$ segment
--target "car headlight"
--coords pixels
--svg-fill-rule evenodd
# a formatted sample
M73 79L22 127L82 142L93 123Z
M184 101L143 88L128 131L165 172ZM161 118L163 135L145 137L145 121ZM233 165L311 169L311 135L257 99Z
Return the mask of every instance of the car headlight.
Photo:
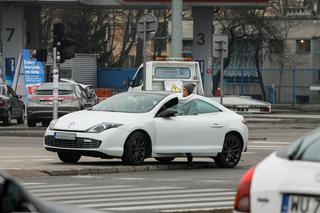
M102 123L101 123L92 127L91 128L87 130L87 132L94 133L99 133L103 131L107 130L111 128L116 128L122 125L123 124L112 123L104 122Z
M49 125L48 128L48 129L53 130L55 125L57 121L58 120L52 120Z

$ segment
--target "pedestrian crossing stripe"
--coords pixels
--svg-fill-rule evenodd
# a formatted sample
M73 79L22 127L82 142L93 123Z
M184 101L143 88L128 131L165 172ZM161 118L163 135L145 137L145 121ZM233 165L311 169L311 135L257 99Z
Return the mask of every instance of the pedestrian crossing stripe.
M178 93L182 92L181 88L178 87L174 84L172 84L171 91L174 92L180 92Z

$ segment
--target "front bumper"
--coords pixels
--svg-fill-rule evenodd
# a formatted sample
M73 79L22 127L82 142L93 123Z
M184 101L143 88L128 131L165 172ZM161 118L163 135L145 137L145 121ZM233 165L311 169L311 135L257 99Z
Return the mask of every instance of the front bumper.
M53 130L47 129L44 139L44 146L48 151L59 152L66 151L71 152L75 152L79 153L84 156L105 157L122 157L123 153L123 149L125 141L129 134L129 131L126 130L119 127L120 128L115 128L109 129L100 133L76 132L65 131L59 130ZM76 134L75 140L56 139L54 134L58 132Z

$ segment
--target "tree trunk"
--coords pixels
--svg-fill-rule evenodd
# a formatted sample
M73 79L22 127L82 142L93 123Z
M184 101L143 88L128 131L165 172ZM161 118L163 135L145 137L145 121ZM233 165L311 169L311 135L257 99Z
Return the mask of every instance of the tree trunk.
M258 43L255 51L255 63L258 76L260 88L261 88L262 98L263 101L266 101L266 91L265 91L263 79L261 71L259 56L260 50L259 45Z

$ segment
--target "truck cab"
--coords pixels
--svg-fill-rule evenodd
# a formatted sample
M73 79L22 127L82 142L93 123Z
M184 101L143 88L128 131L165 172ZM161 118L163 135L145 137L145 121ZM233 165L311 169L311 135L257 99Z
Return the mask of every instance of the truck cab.
M199 65L198 62L190 61L179 61L175 60L173 61L150 61L146 62L146 81L145 88L143 88L143 78L144 80L143 71L143 64L138 68L132 80L127 83L129 87L128 91L151 90L156 90L169 91L182 92L182 88L183 84L190 83L194 83L196 86L196 93L200 95L204 94Z

